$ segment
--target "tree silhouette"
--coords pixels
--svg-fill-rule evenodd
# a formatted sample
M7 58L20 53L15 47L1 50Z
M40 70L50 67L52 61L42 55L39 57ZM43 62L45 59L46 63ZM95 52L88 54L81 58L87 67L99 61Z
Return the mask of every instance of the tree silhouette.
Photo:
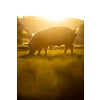
M17 16L17 44L22 44L22 32L23 26L19 21Z
M77 38L76 36L74 43L77 44L84 45L84 22L81 26L80 24L79 30L77 34Z

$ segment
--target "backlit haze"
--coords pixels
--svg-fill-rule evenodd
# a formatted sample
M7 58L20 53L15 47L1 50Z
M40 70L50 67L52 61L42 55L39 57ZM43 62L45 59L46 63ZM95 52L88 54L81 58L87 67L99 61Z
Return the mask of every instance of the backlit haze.
M17 9L17 15L20 19L21 18L24 16L38 16L47 18L47 19L55 21L62 20L67 17L71 17L80 19L84 20L84 16L81 16L82 10L83 12L82 5L78 5L79 1L75 1L59 0L34 0L28 4L26 1L22 2L20 0L20 2ZM80 9L81 7L81 13L80 11L79 7Z

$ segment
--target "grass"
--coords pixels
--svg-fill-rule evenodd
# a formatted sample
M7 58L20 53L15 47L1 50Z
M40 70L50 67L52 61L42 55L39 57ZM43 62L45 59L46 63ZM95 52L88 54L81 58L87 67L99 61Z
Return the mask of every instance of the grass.
M18 50L17 53L17 86L18 100L84 100L84 49L74 49L74 54L72 55L70 50L68 48L67 54L63 54L64 50L60 49L55 49L57 50L50 50L48 51L48 55L44 55L44 49L41 53L41 55L36 55L37 53L36 51L35 55L29 56L27 55L28 51L24 51Z

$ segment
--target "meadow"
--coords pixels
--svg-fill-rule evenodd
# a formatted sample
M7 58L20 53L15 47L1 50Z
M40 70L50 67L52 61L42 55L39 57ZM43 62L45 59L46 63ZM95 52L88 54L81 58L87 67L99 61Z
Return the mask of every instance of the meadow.
M80 49L75 49L74 47L74 54L71 54L71 52L69 48L66 54L63 54L64 50L65 49L56 49L48 50L48 54L46 55L44 55L44 49L41 53L41 55L37 55L37 51L34 55L28 55L27 56L28 52L27 50L21 50L17 49L17 99L20 100L84 100L84 48Z

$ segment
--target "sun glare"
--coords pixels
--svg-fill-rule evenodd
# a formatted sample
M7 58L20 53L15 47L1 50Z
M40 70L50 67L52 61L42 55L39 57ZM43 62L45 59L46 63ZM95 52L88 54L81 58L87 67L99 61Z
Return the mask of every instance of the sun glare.
M18 15L19 18L22 18L24 16L22 15Z
M21 18L23 17L21 16L37 16L44 17L49 20L53 21L57 21L62 20L67 17L69 17L70 13L69 15L70 12L71 11L67 10L68 9L68 5L66 6L65 2L62 6L61 4L62 2L61 1L57 1L57 0L56 1L52 0L48 1L46 0L42 0L44 1L40 0L42 1L40 3L36 2L35 1L36 6L35 4L34 6L30 4L27 8L28 9L24 8L24 11L21 7L21 9L19 9L18 13L18 17ZM38 4L38 8L37 6Z
M47 19L47 20L54 21L59 21L64 19L68 17L65 16L61 16L57 15L52 16L50 15L42 15L44 16L41 15L40 17L43 17ZM20 15L18 15L19 18L23 18L24 15ZM33 15L25 15L26 16L35 16Z
M59 21L64 19L65 18L67 17L61 16L46 16L45 18L52 21Z
M65 1L59 0L38 0L40 1L36 0L35 1L31 1L33 2L28 5L27 2L24 2L24 8L23 6L22 8L23 2L21 2L18 8L17 15L18 13L19 18L22 18L22 16L37 16L44 17L50 20L56 21L64 19L66 17L80 18L81 19L84 17L82 16L81 18L81 14L79 12L79 8L77 8L75 4L76 4L76 1L73 1L73 3L69 0L70 1L63 0ZM76 8L78 9L75 9Z

